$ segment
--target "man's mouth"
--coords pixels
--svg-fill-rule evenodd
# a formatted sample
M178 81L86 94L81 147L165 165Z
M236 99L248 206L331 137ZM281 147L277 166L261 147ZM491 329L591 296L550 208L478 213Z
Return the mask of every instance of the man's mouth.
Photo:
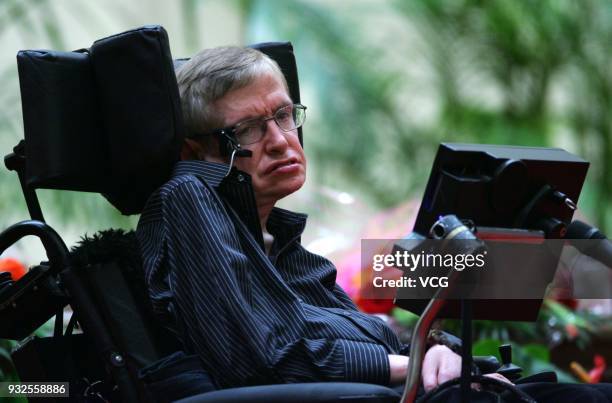
M283 172L287 171L287 172L291 171L296 168L297 168L298 162L296 158L287 158L289 159L282 160L275 162L269 166L265 172L265 174L269 174L275 172Z

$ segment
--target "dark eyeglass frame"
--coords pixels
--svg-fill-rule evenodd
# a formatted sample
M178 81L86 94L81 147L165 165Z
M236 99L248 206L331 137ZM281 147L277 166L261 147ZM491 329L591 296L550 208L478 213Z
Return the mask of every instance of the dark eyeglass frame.
M277 109L272 116L245 120L234 125L223 128L215 129L209 132L209 134L223 137L227 137L229 136L236 141L237 145L248 145L258 143L264 138L266 132L265 128L261 131L262 133L258 140L245 143L239 143L235 137L238 131L241 127L251 123L257 122L260 123L261 127L267 126L267 122L272 119L283 132L289 132L293 130L296 130L304 124L306 118L305 113L307 107L299 103L282 106ZM290 129L284 129L279 122L278 113L291 106L292 115L294 110L302 110L303 118L301 122Z

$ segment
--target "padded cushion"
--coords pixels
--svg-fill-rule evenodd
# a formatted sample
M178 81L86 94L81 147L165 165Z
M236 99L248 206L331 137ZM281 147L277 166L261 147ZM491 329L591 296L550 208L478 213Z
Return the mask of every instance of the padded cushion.
M96 79L101 116L106 134L110 158L109 163L109 173L113 179L113 185L104 195L125 214L140 212L149 195L167 179L178 158L183 139L182 115L178 90L166 31L162 27L154 26L133 30L96 41L91 48L94 75Z
M17 59L21 92L27 161L26 170L27 184L35 187L89 191L103 191L106 187L105 169L108 164L108 154L98 113L97 100L89 54L85 52L67 52L27 50L18 52Z
M183 133L179 96L166 32L161 26L149 26L121 33L95 42L91 49L73 52L37 51L22 51L18 53L18 60L26 144L26 181L30 187L102 192L123 214L139 213L150 194L168 179L173 166L178 159Z

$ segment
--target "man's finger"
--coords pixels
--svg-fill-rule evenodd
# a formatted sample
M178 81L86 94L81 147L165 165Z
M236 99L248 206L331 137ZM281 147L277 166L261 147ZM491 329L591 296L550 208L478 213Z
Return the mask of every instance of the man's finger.
M422 371L422 375L423 385L426 392L427 392L434 388L438 385L437 381L438 375L437 373L438 369L438 365L435 365L430 355L426 355L423 362Z
M457 378L459 374L458 374L450 368L447 367L447 366L443 366L438 372L438 384L442 384L443 383L451 380Z
M484 376L496 379L507 383L511 385L514 385L511 381L504 376L498 373L488 373L490 374L485 374Z

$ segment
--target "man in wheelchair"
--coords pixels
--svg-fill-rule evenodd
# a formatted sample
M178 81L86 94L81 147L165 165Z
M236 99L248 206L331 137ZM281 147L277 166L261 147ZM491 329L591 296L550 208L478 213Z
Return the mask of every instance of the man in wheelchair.
M348 296L335 282L336 270L330 261L303 248L299 241L306 223L306 216L275 207L277 201L301 188L305 180L307 163L299 130L306 118L306 107L291 100L284 76L276 62L256 49L225 47L203 51L181 66L177 73L186 133L180 161L175 166L172 178L150 197L140 219L137 232L143 256L146 279L154 309L165 325L178 336L186 353L197 355L216 386L222 388L264 384L324 381L363 382L399 386L406 378L408 365L407 348L381 319L359 312ZM539 401L558 402L608 402L612 392L608 385L590 386L544 383L520 386ZM423 361L422 379L425 392L460 375L461 358L446 346L436 345L428 350ZM499 374L488 375L509 382Z

